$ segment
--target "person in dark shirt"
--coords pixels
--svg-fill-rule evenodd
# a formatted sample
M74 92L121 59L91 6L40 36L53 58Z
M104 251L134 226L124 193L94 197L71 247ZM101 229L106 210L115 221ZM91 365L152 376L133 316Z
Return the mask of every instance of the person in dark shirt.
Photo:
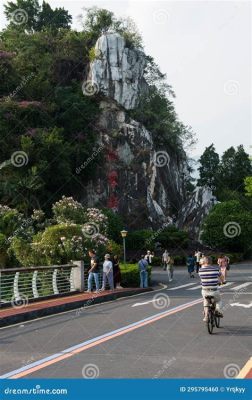
M148 262L143 254L141 257L141 259L138 263L140 275L140 287L143 288L147 288L148 286Z
M90 264L90 268L88 272L88 292L91 292L92 290L92 285L93 279L94 279L96 287L96 292L99 292L99 261L94 250L89 250Z
M114 286L114 288L121 288L121 284L120 286L121 280L121 273L119 263L119 259L117 255L114 255L113 260L112 258L113 268Z
M196 261L192 254L187 257L187 262L188 272L191 278L194 278L195 262Z

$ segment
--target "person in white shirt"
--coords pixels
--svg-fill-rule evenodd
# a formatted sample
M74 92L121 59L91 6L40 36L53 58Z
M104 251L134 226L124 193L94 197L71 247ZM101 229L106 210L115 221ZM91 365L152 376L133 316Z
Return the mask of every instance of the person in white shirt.
M169 257L169 254L167 250L165 250L162 256L163 270L166 270L167 269L167 265Z
M103 281L101 290L104 291L106 287L106 283L108 282L110 289L110 290L114 290L113 271L113 265L111 259L110 261L110 256L111 255L107 254L104 256L103 271Z
M146 261L147 259L148 265L152 265L152 259L154 256L153 252L151 253L152 252L148 250L146 255L145 256Z
M199 272L200 264L200 260L202 257L202 255L200 251L198 249L195 253L196 261L196 270L197 274Z

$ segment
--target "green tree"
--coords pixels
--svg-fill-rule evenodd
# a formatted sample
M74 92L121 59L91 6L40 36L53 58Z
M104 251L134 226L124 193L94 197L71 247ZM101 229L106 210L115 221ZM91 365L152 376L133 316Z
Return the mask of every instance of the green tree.
M62 8L56 8L54 11L49 4L44 1L43 0L42 7L39 4L38 0L16 0L16 2L11 1L4 5L6 17L10 24L10 28L21 31L21 30L25 30L29 32L32 32L44 30L44 29L59 30L60 28L69 29L72 21L72 18L67 11Z
M198 186L207 186L211 188L213 190L215 190L218 184L217 179L218 181L218 176L219 162L220 162L218 153L215 150L214 144L212 144L208 147L207 147L202 155L199 160L200 166L198 169L200 176L197 183Z
M242 204L238 201L233 200L215 205L211 212L205 219L203 225L203 231L201 238L205 244L222 249L233 251L240 251L245 252L249 250L251 246L252 228L252 212L250 211Z
M246 195L250 197L252 197L252 176L248 176L250 177L246 177L245 180L245 187Z
M246 177L252 174L252 167L251 162L248 154L244 150L243 145L239 145L236 151L233 146L225 151L222 157L219 172L219 192L224 188L225 188L239 192L244 193L244 181Z

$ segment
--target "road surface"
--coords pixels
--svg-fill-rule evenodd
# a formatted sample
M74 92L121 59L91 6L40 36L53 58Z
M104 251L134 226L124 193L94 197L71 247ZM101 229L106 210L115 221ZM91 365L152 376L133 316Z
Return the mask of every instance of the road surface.
M0 353L2 377L47 378L80 378L84 377L117 378L214 378L235 377L251 356L252 312L252 264L233 265L228 277L228 284L221 289L224 309L224 318L221 322L221 328L215 330L213 335L209 335L202 320L202 304L198 277L189 278L185 268L176 268L173 283L168 283L167 273L157 268L153 270L153 278L165 286L160 290L78 310L68 312L0 329L0 337L1 349Z

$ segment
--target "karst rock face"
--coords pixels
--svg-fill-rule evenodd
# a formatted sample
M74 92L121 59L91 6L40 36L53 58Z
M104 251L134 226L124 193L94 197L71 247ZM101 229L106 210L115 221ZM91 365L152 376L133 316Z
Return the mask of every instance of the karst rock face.
M185 156L180 158L168 148L161 148L154 144L152 132L148 131L144 126L130 117L128 111L136 107L140 96L148 90L148 86L144 78L145 57L142 51L127 48L124 39L116 33L108 33L101 36L98 40L95 47L96 57L90 64L85 83L90 82L97 88L102 96L100 103L101 114L97 126L99 133L99 146L105 158L105 164L98 170L97 179L90 181L83 195L83 202L89 206L99 206L107 207L121 214L127 222L127 229L159 228L175 222L181 227L188 222L187 213L191 214L191 209L187 205L196 195L186 196L184 180L187 173ZM209 203L207 206L199 201L197 205L200 215L204 215L209 209ZM194 232L193 226L190 232Z
M96 58L90 65L89 79L97 84L100 91L106 96L113 99L127 110L133 109L136 105L140 95L143 91L147 89L147 85L143 76L146 63L146 59L144 53L138 50L133 50L126 47L125 39L115 32L111 34L103 34L98 40L95 47Z

